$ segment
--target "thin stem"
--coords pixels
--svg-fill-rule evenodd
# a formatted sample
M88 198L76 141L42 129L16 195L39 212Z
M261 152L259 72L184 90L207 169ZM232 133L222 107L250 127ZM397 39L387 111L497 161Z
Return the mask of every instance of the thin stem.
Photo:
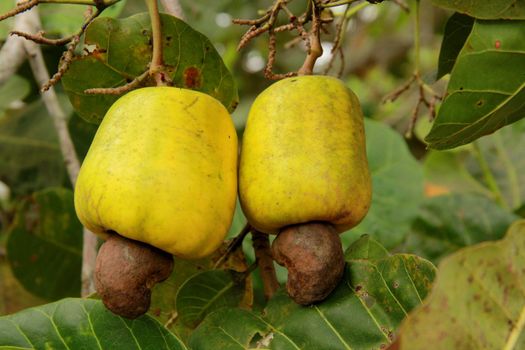
M59 102L55 91L52 87L47 91L42 93L42 100L52 119L57 133L61 151L72 186L75 186L76 181L80 167L80 163L75 150L67 125L67 117ZM93 284L93 273L95 268L96 248L97 240L93 233L84 228L83 234L84 240L83 252L82 273L81 277L82 283L82 296L86 296L90 294L94 291ZM27 52L31 68L36 81L41 85L49 81L50 77L45 64L42 51L39 45L31 41L25 41L24 45ZM22 16L33 17L33 23L37 23L40 27L37 9L35 8L30 10Z
M153 53L151 63L149 68L149 72L151 76L155 77L158 86L162 85L166 85L162 71L164 67L163 62L162 28L159 10L157 0L145 0L148 10L150 17L152 29L153 47Z
M345 13L346 19L348 19L352 17L358 13L356 12L358 12L371 4L367 2L364 2L362 3L352 7Z
M220 267L226 260L231 253L241 246L244 239L247 235L252 229L251 225L247 222L245 225L236 237L232 239L227 248L226 247L226 252L220 257L214 265L214 269L216 269Z
M320 39L320 30L321 26L320 15L320 8L314 2L314 0L311 0L312 4L312 27L310 33L310 48L306 58L302 66L298 71L298 75L310 75L313 73L313 69L318 58L322 56L323 50Z
M40 0L37 2L41 3L45 3L64 4L85 5L88 5L97 6L101 4L105 7L111 6L116 3L120 1L121 0L113 0L97 1L99 2L92 0Z
M263 283L264 295L267 301L271 298L279 288L280 286L278 282L273 261L272 252L271 254L269 239L268 235L255 230L252 230L252 242L257 262Z
M495 197L495 200L503 207L508 209L508 206L504 199L501 191L488 164L487 160L485 158L477 141L474 141L472 144L475 158L476 158L481 169L485 180L486 184L489 188Z
M497 133L493 135L494 146L499 157L503 164L509 183L511 189L510 193L512 197L512 202L511 204L513 208L519 207L520 201L520 194L521 192L520 183L518 179L518 173L509 156L503 144L501 134Z
M350 4L361 0L339 0L341 1L336 1L328 3L322 3L317 5L318 7L323 8L327 8Z
M415 71L418 73L420 69L420 0L416 0L415 5L415 31L414 35L415 35L414 39L415 61Z

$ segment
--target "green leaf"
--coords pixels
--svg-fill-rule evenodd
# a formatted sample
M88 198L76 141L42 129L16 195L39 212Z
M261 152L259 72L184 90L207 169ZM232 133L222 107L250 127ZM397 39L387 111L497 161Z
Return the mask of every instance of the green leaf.
M418 213L418 207L423 198L423 173L421 165L410 153L403 138L396 132L380 122L365 119L366 143L368 160L373 182L373 194L371 207L365 219L358 226L342 235L343 242L347 244L363 234L368 233L378 240L388 249L398 245L409 231L411 223Z
M517 121L525 116L525 45L525 21L484 21L476 20L471 33L459 55L452 71L446 95L432 128L425 141L429 143L429 147L437 149L450 149L471 142L482 136L492 133L502 127Z
M5 117L0 120L0 179L9 186L14 197L32 192L50 186L61 186L66 180L66 173L52 120L44 106L42 101L38 100L16 111L9 111ZM68 114L71 108L63 104L65 110Z
M148 14L142 13L123 19L98 18L88 26L85 37L85 42L89 47L90 52L83 56L76 57L72 62L62 81L64 87L76 112L83 118L92 123L100 123L108 108L120 97L113 95L87 95L83 91L90 88L115 87L125 84L146 71L151 58L151 28ZM219 100L232 112L238 102L237 90L232 75L225 66L220 56L206 37L175 17L164 14L161 16L163 29L164 62L168 69L169 76L177 87L194 89L208 94ZM152 80L145 85L156 85Z
M483 19L525 19L525 3L518 0L479 0L475 1L469 0L432 0L434 5L459 12L467 14L472 17Z
M399 349L405 350L414 349L427 349L430 343L433 350L502 349L525 349L525 221L521 220L511 226L504 240L493 242L487 242L463 249L443 260L439 266L439 270L433 290L425 303L410 315L400 329Z
M348 253L349 258L343 280L333 293L322 303L304 307L296 304L282 292L278 293L269 303L263 315L237 309L221 309L209 315L191 336L189 344L193 350L220 349L245 349L252 348L317 350L322 349L377 349L386 347L392 341L395 330L409 311L420 303L430 290L430 286L435 274L435 267L426 260L408 254L389 255L370 253L378 250L378 243L365 236L351 246L348 251L356 252L356 258L352 257L354 253ZM377 256L382 258L364 259L362 255Z
M35 349L39 350L50 349L99 349L104 350L155 349L180 350L187 349L183 343L156 321L147 315L134 320L123 319L107 311L100 300L68 298L57 302L38 307L25 310L10 316L0 317L0 349Z
M186 260L174 258L174 267L171 276L165 281L156 285L152 291L151 305L149 314L163 324L180 338L185 341L197 325L197 319L188 319L180 316L178 301L178 292L183 288L190 292L194 289L195 283L204 278L204 283L206 283L209 277L213 279L217 277L222 281L222 274L227 273L214 269L220 268L240 272L244 272L248 267L242 250L240 247L229 254L226 259L222 258L225 254L229 243L225 242L211 257L197 260ZM235 304L244 307L251 307L253 300L252 278L250 276L244 280L242 299ZM183 302L181 306L188 309L192 307L191 303ZM224 261L219 266L216 266L221 259ZM238 291L237 286L234 286L234 292ZM211 290L202 291L205 293ZM208 276L208 272L213 276Z
M419 217L414 222L412 233L408 237L404 250L412 252L434 261L438 260L442 257L450 254L461 248L484 241L501 239L511 223L520 217L500 207L493 201L484 196L469 194L453 194L429 198L421 206Z
M17 75L13 75L2 85L0 87L0 121L4 116L4 112L10 107L13 102L23 100L30 92L30 86L29 82L25 79Z
M242 274L234 271L216 270L212 270L203 272L193 276L182 285L177 294L176 301L176 307L182 322L191 327L196 327L204 318L209 313L223 307L237 307L241 302L245 292L245 283Z
M445 27L444 35L440 51L439 58L437 78L438 79L451 72L457 57L465 43L472 29L474 22L473 18L463 14L455 13L448 20Z
M360 239L353 243L345 252L345 260L366 259L380 259L389 256L388 251L378 242L372 238L368 235L363 235Z
M87 122L83 119L78 116L79 115L74 114L68 122L68 128L72 139L74 143L75 149L80 160L82 161L87 153L97 130L97 126Z
M48 301L35 296L24 289L20 282L15 277L11 268L8 263L7 259L4 257L0 257L0 280L2 284L0 290L0 315L5 315L11 313L17 312L23 309L30 307L47 303ZM2 236L1 232L0 236Z
M27 290L40 297L53 300L68 296L78 296L80 292L80 283L82 252L82 227L76 216L73 204L73 194L71 190L60 188L42 190L34 194L22 203L17 211L15 219L8 232L7 252L9 261L15 276Z
M522 151L525 147L525 119L499 130L492 135L476 141L475 147L467 146L453 151L431 152L424 161L425 175L427 185L443 187L456 192L481 194L497 202L504 207L514 210L525 204L525 159ZM492 179L493 184L487 179Z

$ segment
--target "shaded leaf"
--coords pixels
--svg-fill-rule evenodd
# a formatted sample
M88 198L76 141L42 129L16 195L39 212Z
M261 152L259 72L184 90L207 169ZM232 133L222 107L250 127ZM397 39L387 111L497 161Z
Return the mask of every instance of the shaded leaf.
M412 252L434 261L438 260L442 257L450 254L461 248L484 241L501 239L512 221L518 220L518 216L502 208L486 197L478 195L456 194L440 196L426 199L421 207L419 217L414 221L413 229L406 242L404 250Z
M370 234L388 249L398 245L409 231L411 223L417 214L419 205L423 198L423 174L421 165L411 154L402 137L397 133L384 124L365 118L366 142L368 160L373 182L373 192L371 208L361 224L341 236L346 245L355 240L361 235L366 233Z
M240 272L244 272L248 267L242 249L238 249L232 252L227 257L220 266L216 266L219 261L224 255L228 246L227 241L211 256L207 258L196 260L186 260L174 258L174 267L171 276L165 281L155 286L152 291L152 299L149 314L155 318L182 339L186 340L197 324L188 324L183 322L179 315L177 308L177 294L183 285L194 277L198 276L207 271L220 271L217 273L222 274L223 272L219 270L213 270L219 268ZM244 307L250 307L253 302L252 278L248 277L245 281L243 288L243 295L236 305Z
M86 6L80 6L76 4L55 4L42 4L39 8L42 25L47 35L64 36L71 35L79 31L81 24L85 21ZM104 10L100 17L117 17L122 12L127 0L120 0L119 2Z
M283 291L279 292L270 302L262 315L237 309L222 309L209 315L191 336L189 344L193 350L262 348L275 349L334 349L376 349L385 347L392 341L394 332L402 320L413 307L419 305L428 292L436 270L430 262L412 255L400 254L391 256L383 252L378 254L380 244L365 236L351 246L347 255L347 266L343 280L333 293L321 303L306 307L295 304ZM366 256L383 256L377 259L362 259Z
M53 300L68 296L78 296L80 292L80 283L82 252L82 227L76 216L73 204L73 194L71 190L60 188L48 189L36 193L22 203L17 211L15 219L8 232L7 255L14 274L26 289L37 296Z
M0 315L4 315L20 311L21 310L30 307L43 304L48 301L38 297L26 291L13 274L12 270L7 261L6 257L0 257L0 279L1 283L0 294Z
M90 52L83 56L76 57L72 62L62 81L64 87L76 112L88 122L99 124L106 112L119 96L112 95L87 95L83 91L90 88L113 87L123 85L145 72L151 59L151 29L148 13L142 13L123 19L98 18L88 26L85 37L85 42L90 48ZM220 56L206 37L175 17L164 14L161 16L163 29L164 63L175 86L193 89L209 94L219 100L232 112L238 102L237 90L232 76L225 66ZM145 85L156 85L152 80Z
M134 320L123 319L113 314L105 308L100 300L68 298L57 302L25 310L10 316L0 317L0 348L35 349L99 349L103 350L126 349L165 349L170 350L187 349L184 344L152 318L146 315Z
M68 122L68 128L72 139L74 143L75 149L80 161L82 161L87 153L97 130L97 126L87 122L83 119L78 116L79 115L74 114Z
M446 95L430 132L425 139L431 148L440 149L450 149L471 142L482 136L492 133L502 127L517 121L525 116L525 60L525 21L486 21L476 20L471 33L459 55L452 71Z
M481 194L497 202L504 207L514 210L525 204L525 177L525 157L523 157L523 149L525 149L525 120L522 120L500 130L493 135L477 140L474 146L466 146L454 151L431 152L424 161L425 177L428 184L441 186L457 192ZM490 183L487 177L491 178L494 183Z
M233 271L217 270L209 270L193 276L184 283L178 291L176 299L176 308L178 312L178 316L183 323L191 327L196 327L204 318L209 313L223 307L236 307L241 303L245 292L245 282L241 273L237 273Z
M13 102L19 101L25 98L30 92L30 86L29 82L25 79L17 75L12 75L6 82L0 86L0 121L4 116L4 112L11 106Z
M525 349L525 221L521 220L513 224L503 240L495 242L487 242L463 249L443 260L439 266L439 270L434 287L429 297L422 306L413 312L400 329L399 349L403 350L428 348L428 344L432 344L432 349L438 350L518 349Z
M0 180L6 183L10 188L14 197L23 194L27 194L45 187L62 185L66 180L66 174L56 135L52 121L40 99L16 111L10 111L5 117L0 120ZM69 112L71 107L64 109Z
M440 50L438 67L438 71L436 79L439 79L446 74L450 73L456 61L457 57L465 43L472 29L474 19L466 15L455 13L448 20L445 27L444 35Z
M523 1L515 0L479 0L475 1L469 0L432 0L434 5L470 15L472 17L483 19L525 19L525 4Z

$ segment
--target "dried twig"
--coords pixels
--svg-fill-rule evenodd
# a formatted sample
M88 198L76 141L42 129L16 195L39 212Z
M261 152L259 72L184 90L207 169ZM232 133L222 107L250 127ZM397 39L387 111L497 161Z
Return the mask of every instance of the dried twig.
M252 227L248 222L232 241L231 241L226 249L225 253L218 259L214 265L214 269L215 269L221 266L231 253L237 249L241 246L243 241L247 235L249 233L252 231Z
M138 87L145 81L149 78L150 74L149 70L146 71L128 83L124 85L118 87L112 88L93 88L84 90L84 93L89 94L99 94L116 95L120 95L130 91Z
M102 10L98 9L90 14L85 21L77 33L67 37L56 39L52 39L44 37L44 31L39 31L35 34L31 34L26 32L15 30L11 31L10 35L17 35L40 44L53 45L57 46L61 46L74 41L84 33L90 23L99 16Z
M69 68L74 56L74 52L80 40L80 36L76 36L70 43L67 50L63 53L60 65L57 72L46 82L42 85L41 90L46 91L59 82L62 77L66 72Z
M18 4L17 5L14 9L7 12L7 13L0 15L0 21L1 21L10 17L16 16L18 14L25 12L39 4L39 0L31 0L23 2L22 2Z

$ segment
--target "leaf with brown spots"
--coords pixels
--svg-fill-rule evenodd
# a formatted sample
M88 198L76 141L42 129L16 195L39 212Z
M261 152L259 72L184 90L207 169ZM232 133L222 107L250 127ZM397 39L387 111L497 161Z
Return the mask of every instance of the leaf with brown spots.
M83 55L74 58L62 81L64 88L76 112L88 122L99 124L108 109L120 96L116 95L89 95L84 93L85 89L117 87L126 84L146 71L152 55L150 18L146 12L122 19L98 18L89 25L85 35ZM211 95L221 102L230 111L234 110L238 102L237 89L232 75L207 37L192 28L181 20L166 14L162 14L163 42L164 63L170 78L176 87L192 89ZM144 82L145 87L155 85L154 80Z
M26 289L35 295L49 300L53 300L69 296L78 296L80 292L80 275L82 256L82 227L75 214L73 202L73 194L71 190L63 188L49 188L35 193L20 203L13 223L8 231L7 254L14 275Z
M343 280L331 295L322 302L308 307L301 306L292 301L283 290L277 293L262 314L239 309L228 308L217 311L209 315L190 337L189 346L194 349L251 349L255 348L317 350L321 349L340 350L357 349L370 350L385 349L393 340L396 329L409 311L420 303L429 291L436 270L430 262L412 255L401 254L391 255L376 241L366 235L351 245L346 254L347 266Z
M525 116L525 40L525 21L493 21L475 20L471 31L453 66L445 98L430 132L425 140L431 148L440 149L450 149L473 141L485 135L490 134L506 125L516 122Z
M512 350L525 349L525 219L514 223L509 229L505 238L497 242L483 243L461 250L442 261L432 292L423 305L410 314L400 329L399 341L401 350L426 349L430 343L433 350L464 350L497 349Z

